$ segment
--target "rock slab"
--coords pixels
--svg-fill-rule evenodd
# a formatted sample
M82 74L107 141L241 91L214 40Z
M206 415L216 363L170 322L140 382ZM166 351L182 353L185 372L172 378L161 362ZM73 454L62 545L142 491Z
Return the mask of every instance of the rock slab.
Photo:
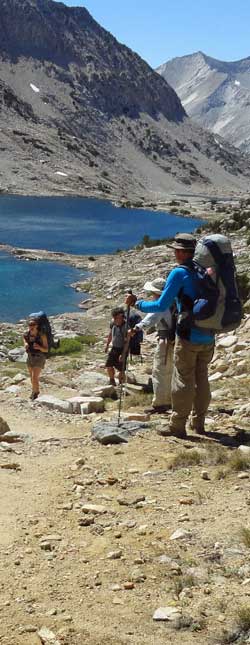
M148 428L147 423L128 421L122 421L118 426L118 421L102 421L93 426L91 431L92 435L92 438L104 445L112 444L127 443L129 439L139 432Z
M181 613L179 609L172 607L167 607L161 607L156 610L153 616L153 619L159 621L173 621L181 617Z
M73 414L73 407L71 402L69 401L65 401L57 398L51 395L42 395L35 401L35 405L40 405L48 408L49 409L56 410L61 412Z

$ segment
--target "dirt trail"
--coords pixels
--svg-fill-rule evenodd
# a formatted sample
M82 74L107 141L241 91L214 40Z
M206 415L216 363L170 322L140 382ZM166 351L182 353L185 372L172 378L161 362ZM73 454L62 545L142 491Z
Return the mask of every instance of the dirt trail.
M13 444L15 453L0 454L0 464L17 462L22 470L16 471L1 469L0 544L1 591L0 614L0 642L9 645L39 645L41 641L35 630L47 625L56 635L59 643L74 645L167 644L209 644L213 635L221 632L221 625L231 620L232 613L250 587L242 587L242 579L230 570L250 563L249 553L239 541L239 528L245 524L250 487L250 479L239 480L234 472L225 480L216 480L215 467L208 466L210 481L202 479L202 464L171 470L167 467L176 451L190 452L194 447L204 452L214 450L214 442L208 440L182 443L177 440L160 437L153 428L126 445L104 447L90 440L90 425L66 418L61 422L38 414L29 403L20 410L2 400L2 414L12 429L30 435L24 444ZM191 618L192 627L175 631L168 623L152 621L153 613L159 606L175 606ZM81 505L86 503L104 506L105 513L94 515L89 526L79 526L79 520L90 516L82 513ZM170 536L178 528L188 532L186 539L170 541ZM49 442L39 441L50 438L57 440ZM184 596L178 596L184 588Z

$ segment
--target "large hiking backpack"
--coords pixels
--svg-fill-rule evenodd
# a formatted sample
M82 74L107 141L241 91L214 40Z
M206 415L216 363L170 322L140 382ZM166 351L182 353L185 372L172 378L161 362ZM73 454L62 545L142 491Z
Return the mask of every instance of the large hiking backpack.
M42 334L46 335L48 344L48 353L49 355L51 349L54 348L58 348L59 346L59 340L55 340L54 337L51 326L50 322L45 312L41 311L38 312L30 314L29 318L37 320L39 333Z
M137 330L135 334L135 335L130 338L129 347L129 352L130 356L140 356L141 354L141 344L143 341L143 331L141 330ZM141 320L141 316L136 313L132 313L129 317L128 325L130 329L133 329Z
M228 332L238 327L242 319L243 313L238 291L236 277L236 273L231 244L229 239L225 236L220 234L213 234L205 237L197 243L194 257L188 268L195 273L199 295L193 304L192 313L194 323L198 328L210 329L214 331Z

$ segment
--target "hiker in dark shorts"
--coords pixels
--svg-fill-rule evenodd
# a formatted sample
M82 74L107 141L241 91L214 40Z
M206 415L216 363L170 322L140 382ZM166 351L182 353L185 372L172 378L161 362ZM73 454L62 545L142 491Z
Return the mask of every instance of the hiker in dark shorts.
M30 398L31 400L35 400L39 395L39 379L41 371L44 367L46 360L46 356L48 352L48 341L46 335L39 333L38 324L38 319L29 319L28 324L28 330L23 337L24 346L27 353L27 364L30 375L32 387L32 392Z
M125 312L122 307L118 307L112 310L112 321L110 326L110 330L106 345L105 351L107 354L111 341L112 343L112 347L108 354L107 360L105 365L111 385L116 385L115 378L115 370L119 371L117 372L120 385L123 381L125 368L126 368L126 362L128 351L128 346L126 349L126 329ZM126 355L124 357L124 351Z

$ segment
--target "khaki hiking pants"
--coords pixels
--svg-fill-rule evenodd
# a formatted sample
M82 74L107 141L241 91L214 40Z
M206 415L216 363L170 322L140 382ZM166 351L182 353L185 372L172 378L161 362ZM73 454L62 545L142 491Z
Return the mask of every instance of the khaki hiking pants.
M153 407L171 405L171 386L173 363L174 343L165 339L158 339L157 345L154 356L152 373L153 391L153 398L152 403Z
M213 357L214 349L214 342L207 344L195 344L177 337L175 342L174 361L172 384L172 407L173 411L171 417L170 426L173 430L184 431L187 420L192 409L191 424L192 429L200 431L204 429L205 417L211 397L208 379L208 366Z

